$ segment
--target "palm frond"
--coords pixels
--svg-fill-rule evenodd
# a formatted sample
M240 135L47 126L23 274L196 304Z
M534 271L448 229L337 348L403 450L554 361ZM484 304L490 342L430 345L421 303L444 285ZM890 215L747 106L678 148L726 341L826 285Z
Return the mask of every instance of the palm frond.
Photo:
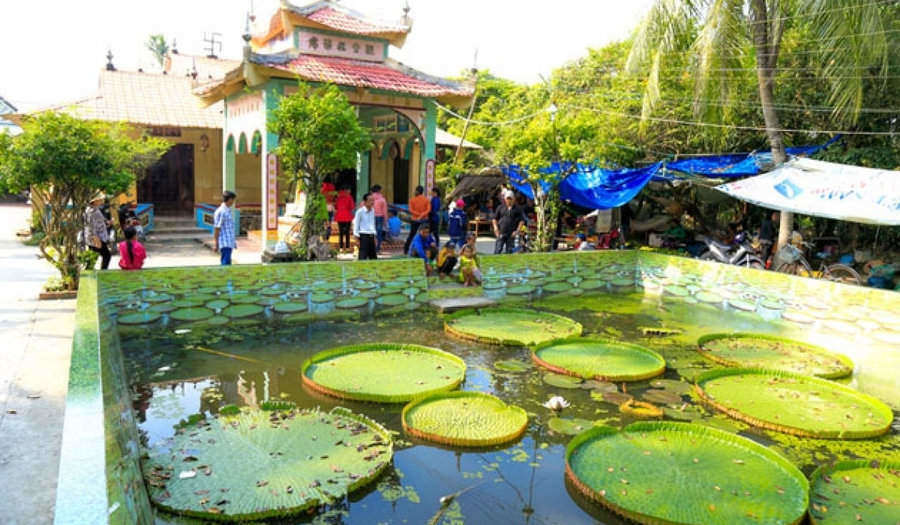
M896 29L899 11L896 4L875 2L868 0L809 0L804 7L811 19L811 30L823 44L819 55L820 73L829 83L831 90L829 101L834 107L833 117L837 123L848 124L855 123L863 106L864 94L867 82L885 80L891 60L891 43L888 30ZM854 71L852 75L847 74L848 69Z
M741 69L743 52L747 49L745 45L749 38L747 21L743 11L743 0L713 0L708 7L698 35L692 46L692 54L695 61L692 68L694 79L694 102L693 107L695 115L702 118L714 116L710 112L719 113L727 104L708 104L710 100L726 102L741 76L748 74Z

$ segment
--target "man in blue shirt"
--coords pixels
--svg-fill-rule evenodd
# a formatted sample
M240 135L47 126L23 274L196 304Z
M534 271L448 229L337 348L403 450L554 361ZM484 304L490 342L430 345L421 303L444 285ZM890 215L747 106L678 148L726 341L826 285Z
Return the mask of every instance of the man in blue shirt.
M441 198L439 189L436 187L432 189L430 202L431 208L429 218L430 228L437 246L439 244L440 228Z
M429 225L426 222L419 227L417 234L411 244L408 255L411 257L420 258L424 261L427 275L431 275L433 272L431 261L434 257L436 249L434 239L431 234Z
M214 214L214 241L215 251L220 253L220 265L231 265L231 259L232 251L236 248L236 244L233 215L232 211L236 198L236 194L230 190L223 193L223 202L217 209Z

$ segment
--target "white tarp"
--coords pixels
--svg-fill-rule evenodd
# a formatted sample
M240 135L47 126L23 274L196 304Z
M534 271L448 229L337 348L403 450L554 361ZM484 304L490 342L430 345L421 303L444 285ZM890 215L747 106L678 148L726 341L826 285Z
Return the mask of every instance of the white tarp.
M814 216L871 224L890 225L900 225L900 171L881 170L819 161L806 158L798 158L790 161L772 172L715 187L719 190L738 199L767 208Z

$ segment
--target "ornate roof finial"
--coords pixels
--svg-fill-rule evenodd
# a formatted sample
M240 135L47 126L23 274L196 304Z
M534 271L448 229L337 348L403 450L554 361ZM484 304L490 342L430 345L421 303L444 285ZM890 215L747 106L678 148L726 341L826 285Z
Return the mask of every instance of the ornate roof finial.
M248 45L252 38L251 31L251 17L250 12L248 12L245 19L245 24L244 33L242 34L242 38Z
M405 4L402 10L403 10L403 18L404 22L408 23L409 19L409 14L411 10L411 8L408 0L406 0Z
M255 15L254 0L250 0L250 10L249 15L248 17L251 23L255 23L256 17Z
M176 55L180 53L179 52L177 46L177 39L173 37L171 53Z
M113 56L113 55L110 48L107 53L106 57L108 61L106 65L106 70L109 71L116 71L116 68L112 62Z
M196 58L194 58L193 61L192 69L190 75L195 81L198 75L198 71L196 65Z

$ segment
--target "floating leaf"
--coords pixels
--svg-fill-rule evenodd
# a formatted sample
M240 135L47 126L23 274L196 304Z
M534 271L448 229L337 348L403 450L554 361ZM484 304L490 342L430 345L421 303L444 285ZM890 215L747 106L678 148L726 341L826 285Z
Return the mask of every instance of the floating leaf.
M508 442L517 438L525 431L528 421L527 413L519 407L507 404L493 396L476 392L446 392L429 396L409 403L402 411L402 422L404 430L411 435L419 438L455 446L490 446Z
M525 346L537 344L557 339L580 335L583 327L573 320L553 314L524 309L493 308L478 311L470 310L463 310L445 317L444 329L450 334L465 339L500 345Z
M241 318L253 316L259 314L264 310L263 307L256 304L235 304L224 309L222 312L225 316L232 318Z
M893 416L891 409L881 401L845 386L827 380L772 370L731 368L708 371L697 378L697 391L704 402L734 418L756 426L799 436L835 439L857 439L881 435L889 431Z
M817 346L788 339L761 334L743 333L713 334L701 337L698 342L701 355L726 366L753 368L765 368L806 375L813 375L824 378L837 378L849 375L853 369L853 363L845 357Z
M182 308L174 311L169 314L173 320L182 321L201 321L213 317L214 313L212 310L204 307L190 307L188 308Z
M337 348L316 354L302 365L301 376L304 384L316 390L333 396L359 400L390 403L405 402L417 397L453 389L463 381L466 368L464 362L457 357L441 350L417 345L378 343Z
M118 318L118 323L125 325L132 325L149 324L155 322L161 318L162 314L158 312L154 312L149 310L134 312L121 315Z
M663 412L660 408L650 403L638 401L631 399L619 405L620 412L640 418L662 418Z
M494 367L499 370L507 372L522 372L530 369L534 366L529 362L511 359L509 360L502 360L494 362Z
M559 374L551 372L543 374L542 380L547 384L558 388L571 389L579 388L583 380L580 378L569 375Z
M859 521L864 523L893 524L897 522L900 508L900 461L891 461L854 460L820 466L810 477L810 500L822 502L825 492L839 499L838 504L830 507L823 505L813 505L809 512L812 522L821 525L841 524ZM838 488L832 488L830 481L832 476L839 476L846 481Z
M576 435L592 427L594 423L590 420L575 418L569 418L553 417L548 420L548 427L553 431L559 434L570 435Z
M686 423L643 422L631 424L621 431L608 427L594 427L571 439L566 451L567 476L577 490L589 498L613 509L627 518L642 523L701 523L711 525L745 523L748 512L764 515L770 523L798 523L806 511L808 483L800 471L777 454L748 439ZM760 485L784 487L785 493L759 490ZM745 463L737 471L733 462L734 457L745 457ZM721 487L721 491L712 490L714 486Z
M665 371L665 361L659 354L641 346L610 340L591 338L570 338L539 345L533 350L532 357L537 364L554 372L568 374L588 379L592 378L607 381L636 381L659 375Z

